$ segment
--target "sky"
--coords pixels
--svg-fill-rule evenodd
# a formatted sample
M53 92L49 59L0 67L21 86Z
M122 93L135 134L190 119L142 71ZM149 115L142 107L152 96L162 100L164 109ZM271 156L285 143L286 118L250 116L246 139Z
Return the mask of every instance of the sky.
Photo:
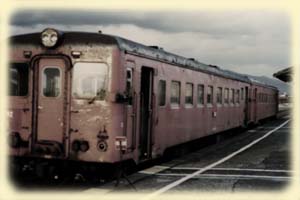
M222 68L237 72L251 75L272 77L273 73L290 66L291 44L291 33L290 20L287 13L258 10L254 11L200 11L183 12L177 11L131 11L127 10L95 11L80 10L66 11L52 11L42 10L40 11L23 11L15 13L11 18L10 29L11 36L12 35L41 31L47 27L51 27L67 31L74 30L78 31L97 32L100 30L105 34L117 35L146 45L153 45L162 47L166 51L190 58L194 58L203 63L216 65Z

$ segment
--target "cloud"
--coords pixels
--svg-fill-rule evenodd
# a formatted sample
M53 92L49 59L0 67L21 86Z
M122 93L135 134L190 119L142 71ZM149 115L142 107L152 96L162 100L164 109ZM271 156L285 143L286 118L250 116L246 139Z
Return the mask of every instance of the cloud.
M15 34L39 31L49 26L64 30L90 31L94 32L101 30L105 33L123 37L148 45L157 45L162 47L167 51L189 57L193 57L204 63L219 65L223 68L239 72L257 75L266 75L270 77L275 72L290 65L290 29L289 18L285 13L275 12L256 11L216 12L153 12L113 11L94 12L72 11L26 11L17 13L11 19L11 33Z
M261 31L271 29L276 30L276 25L280 24L280 28L287 30L288 26L287 19L283 13L278 13L263 11L259 11L219 12L169 12L164 12L122 11L90 11L75 10L71 11L26 11L18 13L12 17L11 25L24 26L34 26L40 24L80 25L84 24L89 25L114 25L131 24L143 28L152 29L167 32L199 32L213 34L254 34Z

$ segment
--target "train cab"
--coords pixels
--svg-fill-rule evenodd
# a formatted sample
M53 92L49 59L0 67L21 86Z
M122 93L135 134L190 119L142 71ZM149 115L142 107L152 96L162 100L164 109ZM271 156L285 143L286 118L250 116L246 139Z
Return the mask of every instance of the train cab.
M9 114L10 127L11 155L20 156L38 157L52 159L64 159L99 162L116 162L119 158L119 150L116 150L116 136L122 136L124 124L122 111L126 98L124 84L120 84L124 78L120 71L120 58L118 49L113 38L100 34L76 33L61 32L50 28L38 33L16 36L11 38L10 66L9 71L10 75ZM113 103L117 101L123 101L123 103ZM126 138L121 141L126 143Z

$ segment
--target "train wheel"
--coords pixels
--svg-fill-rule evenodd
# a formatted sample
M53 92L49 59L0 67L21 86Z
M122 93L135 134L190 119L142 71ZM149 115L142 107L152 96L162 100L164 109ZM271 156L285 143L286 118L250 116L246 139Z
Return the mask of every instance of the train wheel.
M11 162L10 168L9 170L10 174L10 178L15 181L16 180L20 178L21 176L22 178L22 167L23 167L21 163L15 162Z

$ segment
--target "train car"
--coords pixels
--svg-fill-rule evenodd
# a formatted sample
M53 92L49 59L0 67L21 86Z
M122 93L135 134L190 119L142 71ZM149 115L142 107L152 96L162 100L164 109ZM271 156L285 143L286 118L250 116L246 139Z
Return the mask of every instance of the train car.
M274 90L274 88L264 84L256 80L252 79L250 79L252 83L252 111L252 121L257 124L260 120L268 118L276 115L278 111L279 96L278 91L279 90Z
M222 69L217 66L203 64L191 58L187 58L167 52L156 46L146 46L120 37L98 33L74 32L64 32L48 28L41 32L15 36L11 37L10 54L10 82L9 109L8 113L10 121L10 154L14 159L37 166L41 163L49 162L60 163L77 163L81 165L88 163L98 165L133 160L136 164L162 156L167 149L176 145L234 128L257 122L262 119L276 115L278 93L277 89L251 79L244 75Z

